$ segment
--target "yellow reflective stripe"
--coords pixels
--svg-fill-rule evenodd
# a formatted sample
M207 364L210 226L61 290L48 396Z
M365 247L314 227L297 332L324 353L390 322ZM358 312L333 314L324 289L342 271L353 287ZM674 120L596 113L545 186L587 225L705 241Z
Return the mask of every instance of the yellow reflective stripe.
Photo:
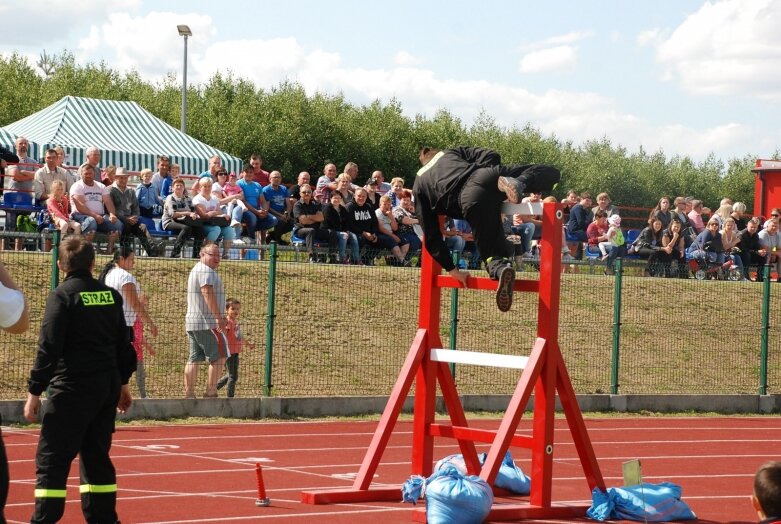
M66 489L56 489L40 488L36 488L34 492L35 498L66 498Z
M105 485L100 485L84 484L80 486L80 493L112 493L117 491L117 484Z
M441 151L435 155L428 163L417 171L417 176L420 176L433 167L440 158L445 154Z

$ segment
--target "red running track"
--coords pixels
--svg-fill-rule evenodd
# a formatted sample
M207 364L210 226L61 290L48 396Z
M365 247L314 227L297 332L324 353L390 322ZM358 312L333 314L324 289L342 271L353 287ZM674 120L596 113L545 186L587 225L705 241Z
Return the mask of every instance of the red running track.
M411 522L411 505L393 502L312 506L299 503L301 489L349 487L373 434L376 421L353 422L268 422L204 425L122 426L116 432L112 455L119 479L118 510L122 522L139 524L230 522L386 524ZM644 478L648 482L672 481L683 486L683 498L704 522L757 522L749 501L754 470L765 461L781 459L781 417L618 417L585 419L607 486L621 485L621 462L641 458ZM9 522L28 522L33 508L34 460L38 431L3 428L12 479L6 515ZM553 498L558 502L590 502L590 495L564 420L556 420ZM411 422L400 422L378 469L375 483L400 487L409 474ZM78 467L74 464L68 484L68 501L64 522L82 522L78 490ZM271 507L256 507L255 462L263 464L266 491L271 500ZM439 458L458 451L452 440L436 438L435 457ZM529 450L512 450L517 463L527 473L530 468ZM477 420L472 426L496 429L499 420ZM517 433L530 434L530 420L523 419ZM594 522L584 519L572 521L552 520L545 522Z

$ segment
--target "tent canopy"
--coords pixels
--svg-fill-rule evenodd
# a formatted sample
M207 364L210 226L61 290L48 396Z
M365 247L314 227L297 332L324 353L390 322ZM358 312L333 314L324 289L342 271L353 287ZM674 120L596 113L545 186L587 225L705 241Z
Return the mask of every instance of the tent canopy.
M240 172L244 163L240 159L201 142L162 121L132 101L116 101L67 96L48 107L0 129L0 142L9 145L13 151L15 137L24 136L31 142L30 155L38 160L47 149L58 145L64 148L72 165L79 165L85 161L85 151L94 145L101 151L101 165L115 165L133 171L149 168L156 171L157 156L165 155L181 166L182 174L198 174L208 169L208 158L217 154L228 171Z

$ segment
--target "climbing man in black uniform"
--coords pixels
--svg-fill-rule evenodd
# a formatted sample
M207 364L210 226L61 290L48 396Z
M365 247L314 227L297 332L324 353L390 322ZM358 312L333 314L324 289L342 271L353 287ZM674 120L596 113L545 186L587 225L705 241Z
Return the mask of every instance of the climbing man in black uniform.
M446 215L452 218L462 218L468 221L474 234L477 247L491 279L499 281L496 298L498 308L505 313L511 306L515 274L512 264L513 252L505 237L501 221L502 204L506 200L512 203L519 203L524 192L543 192L552 190L560 178L560 171L552 166L540 164L522 165L502 165L498 152L482 148L464 147L442 150L425 147L420 150L419 159L423 166L419 171L413 188L417 214L423 225L425 245L432 257L452 276L465 285L469 273L455 268L441 234L438 215Z
M109 455L117 410L123 413L131 406L132 400L127 383L136 367L136 357L123 314L121 294L92 277L95 260L94 247L83 237L69 237L61 243L58 267L66 274L66 278L47 299L35 363L28 381L28 395L24 410L24 417L34 423L40 410L42 424L36 458L35 508L31 523L53 523L62 519L66 497L66 483L72 461L79 453L80 467L82 511L87 523L116 523L116 474ZM48 401L41 407L40 395L48 386Z

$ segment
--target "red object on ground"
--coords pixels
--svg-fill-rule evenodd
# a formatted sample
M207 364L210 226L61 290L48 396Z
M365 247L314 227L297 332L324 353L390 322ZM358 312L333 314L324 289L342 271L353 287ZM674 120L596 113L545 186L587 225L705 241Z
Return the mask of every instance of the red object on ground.
M446 356L432 355L432 350L442 348L439 332L439 320L442 288L462 287L453 277L441 274L441 268L424 248L421 271L418 330L351 490L306 490L301 493L301 502L313 504L380 501L398 496L398 488L370 489L373 478L396 426L401 409L414 380L416 385L412 443L411 474L429 476L432 472L434 436L456 438L469 473L480 477L492 486L510 444L532 450L531 493L528 501L495 504L487 519L494 521L534 518L584 517L588 504L554 503L552 495L554 445L555 398L558 394L588 487L587 497L595 487L604 491L606 487L558 344L558 333L562 234L562 212L558 203L543 205L540 274L539 282L515 281L514 291L532 292L538 294L537 340L523 370L502 422L496 431L477 431L469 427L453 376L446 362ZM535 396L532 438L520 439L515 435L532 392ZM436 387L439 383L451 425L435 424ZM487 278L469 277L465 288L496 291L498 283ZM491 444L482 468L478 460L475 442L487 442ZM425 509L415 509L414 520L426 522Z
M270 505L270 499L267 497L263 478L262 473L262 468L260 463L256 463L256 468L257 492L258 496L256 500L256 506L266 507Z

